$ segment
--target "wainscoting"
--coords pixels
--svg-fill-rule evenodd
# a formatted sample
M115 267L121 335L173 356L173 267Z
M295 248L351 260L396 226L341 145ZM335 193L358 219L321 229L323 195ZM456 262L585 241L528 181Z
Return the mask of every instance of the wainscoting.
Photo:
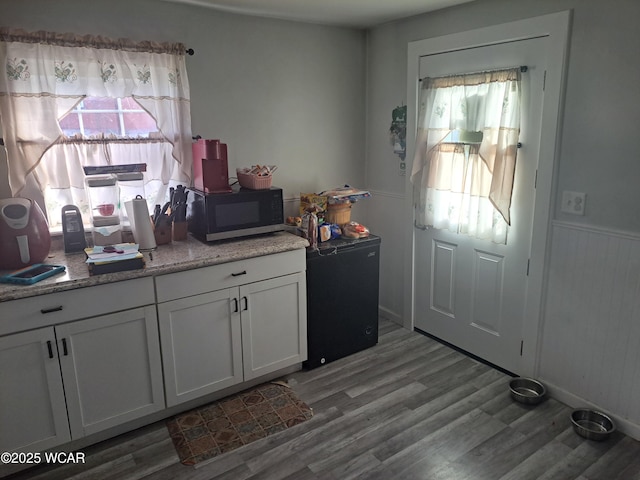
M552 228L552 242L539 364L540 378L550 386L551 393L557 398L572 406L591 405L612 414L617 421L621 430L636 438L640 438L640 235L601 229L554 221Z

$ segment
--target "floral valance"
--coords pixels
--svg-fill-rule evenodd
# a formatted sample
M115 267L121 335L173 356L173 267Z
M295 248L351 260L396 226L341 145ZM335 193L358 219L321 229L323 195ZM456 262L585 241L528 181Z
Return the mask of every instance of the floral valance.
M85 97L133 98L155 119L159 132L173 146L172 155L179 166L179 175L164 171L162 177L189 180L191 176L191 131L189 86L184 58L186 49L181 43L169 44L150 42L136 42L124 39L111 40L104 37L43 32L30 33L0 27L0 62L3 70L0 74L0 120L8 156L9 182L14 196L24 187L27 175L36 168L47 150L64 137L58 122Z
M186 77L184 60L185 48L181 43L171 44L148 42L134 42L124 39L112 41L103 37L37 32L32 34L19 30L0 29L0 53L5 61L6 76L0 76L0 94L48 94L58 96L86 96L109 97L144 96L167 97L178 99L189 98L188 83L181 80Z

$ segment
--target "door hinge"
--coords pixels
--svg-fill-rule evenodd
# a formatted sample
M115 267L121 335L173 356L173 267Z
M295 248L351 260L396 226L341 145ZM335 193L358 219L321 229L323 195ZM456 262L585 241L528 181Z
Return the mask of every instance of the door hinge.
M527 266L526 275L529 276L530 266L530 259L528 259L527 262Z
M523 340L521 340L520 349L520 356L524 355L523 354Z
M547 71L545 70L543 78L543 91L545 91L546 87L546 83Z

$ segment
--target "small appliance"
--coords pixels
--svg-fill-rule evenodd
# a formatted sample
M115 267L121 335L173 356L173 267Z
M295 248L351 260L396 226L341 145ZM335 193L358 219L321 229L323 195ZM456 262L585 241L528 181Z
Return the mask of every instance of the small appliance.
M82 218L80 211L75 205L65 205L62 209L62 221L64 244L65 253L69 253L83 251L86 247L86 241Z
M32 200L24 198L10 198L0 200L0 269L15 269L42 262L50 252L51 240L47 220L37 203Z
M306 272L307 298L307 326L308 358L302 365L309 370L373 346L378 343L378 317L381 238L370 234L367 238L353 239L344 237L320 243L317 249L307 249Z
M193 194L187 210L187 218L189 231L196 237L206 241L212 241L267 233L284 230L283 201L283 192L281 188L273 187L261 190L251 190L234 185L230 193L209 194L196 189L192 189Z
M229 185L228 172L227 145L217 140L198 139L192 146L193 160L193 180L195 188L205 193L228 193L232 190Z

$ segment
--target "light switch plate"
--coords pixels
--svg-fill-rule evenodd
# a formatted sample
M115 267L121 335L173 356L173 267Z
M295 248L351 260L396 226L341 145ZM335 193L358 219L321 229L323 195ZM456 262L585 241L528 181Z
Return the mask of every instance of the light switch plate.
M575 215L584 215L585 208L586 194L582 192L563 191L562 203L561 212L567 213Z

